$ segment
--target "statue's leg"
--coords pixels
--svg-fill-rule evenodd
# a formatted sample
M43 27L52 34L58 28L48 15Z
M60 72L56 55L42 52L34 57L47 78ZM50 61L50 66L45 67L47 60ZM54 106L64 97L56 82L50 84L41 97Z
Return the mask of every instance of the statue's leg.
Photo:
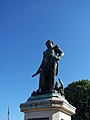
M56 66L55 61L52 66L52 68L50 74L51 85L51 89L54 90L55 89L56 81Z
M45 86L45 78L43 72L40 74L39 85L39 91L42 92Z

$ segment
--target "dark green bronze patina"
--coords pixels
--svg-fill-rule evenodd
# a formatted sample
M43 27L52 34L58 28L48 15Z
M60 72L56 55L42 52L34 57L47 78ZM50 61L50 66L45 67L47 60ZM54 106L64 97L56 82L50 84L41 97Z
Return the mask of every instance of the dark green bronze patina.
M56 77L58 74L58 62L64 54L64 53L57 44L56 46L55 44L55 47L52 40L48 40L46 43L46 47L47 47L46 51L43 52L43 59L41 64L36 73L31 76L33 77L39 74L40 74L39 85L39 90L38 88L37 92L33 92L32 95L39 94L49 93L50 92L56 90L58 92L59 92L64 95L64 92L62 81L61 83L59 78L59 81L61 85L61 87L58 87L58 83L56 81ZM63 92L61 92L62 90Z

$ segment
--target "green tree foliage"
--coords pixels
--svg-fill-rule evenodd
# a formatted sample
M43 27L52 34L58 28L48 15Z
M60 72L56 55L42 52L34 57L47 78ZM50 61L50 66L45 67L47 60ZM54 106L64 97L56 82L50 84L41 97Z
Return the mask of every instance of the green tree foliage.
M76 114L72 116L72 120L90 120L90 81L88 80L81 80L73 82L72 83L68 85L65 89L65 97L69 103L76 107Z

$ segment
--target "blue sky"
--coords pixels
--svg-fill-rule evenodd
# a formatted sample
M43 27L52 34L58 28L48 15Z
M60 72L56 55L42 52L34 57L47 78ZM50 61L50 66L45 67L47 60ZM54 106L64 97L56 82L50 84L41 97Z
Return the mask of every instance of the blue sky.
M20 103L26 102L27 98L31 95L32 91L37 89L38 87L39 75L34 78L31 77L33 73L37 70L41 62L42 58L43 52L46 48L45 43L48 39L52 39L54 43L60 45L61 49L63 50L65 54L63 58L59 62L59 72L58 77L62 79L65 87L70 83L76 80L85 79L90 79L90 23L90 0L35 0L0 0L0 97L0 120L6 120L7 116L8 104L10 107L10 120L23 120L23 113L21 113L19 107Z

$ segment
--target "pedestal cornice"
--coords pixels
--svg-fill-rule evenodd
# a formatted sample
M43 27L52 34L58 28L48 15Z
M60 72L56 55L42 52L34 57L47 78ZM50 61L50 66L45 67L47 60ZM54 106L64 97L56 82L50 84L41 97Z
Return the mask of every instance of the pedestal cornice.
M58 93L51 93L49 94L40 95L29 97L27 101L27 102L20 104L20 108L22 112L27 113L25 112L35 111L39 111L54 110L61 111L69 115L71 115L75 114L75 110L77 109L70 104L68 102L65 98L61 97Z

